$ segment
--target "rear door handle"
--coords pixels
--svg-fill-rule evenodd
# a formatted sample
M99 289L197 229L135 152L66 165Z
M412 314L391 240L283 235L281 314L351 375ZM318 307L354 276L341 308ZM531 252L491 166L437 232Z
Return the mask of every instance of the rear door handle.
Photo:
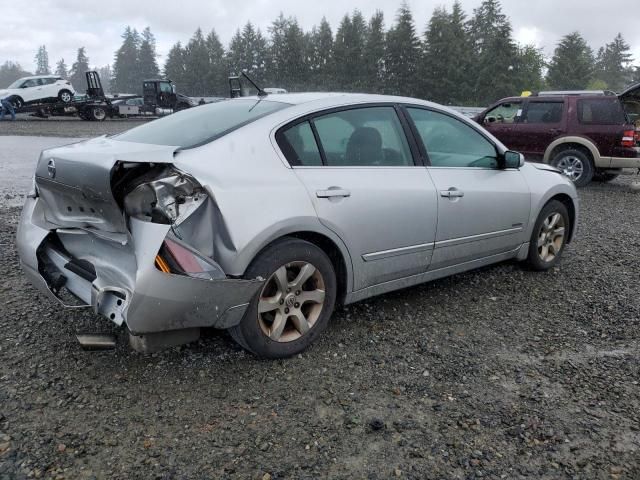
M550 130L549 128L549 133L556 135L561 133L561 130L557 128L551 128Z
M464 197L464 192L456 189L457 188L452 187L449 189L440 191L440 195L443 197L452 198L459 198Z
M345 197L349 197L352 193L348 190L340 188L330 188L325 190L317 190L315 195L319 198Z

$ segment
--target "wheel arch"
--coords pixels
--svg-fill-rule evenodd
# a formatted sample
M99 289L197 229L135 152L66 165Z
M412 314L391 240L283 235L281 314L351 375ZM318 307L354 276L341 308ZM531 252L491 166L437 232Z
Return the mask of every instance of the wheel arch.
M547 148L544 155L543 160L544 163L549 164L555 155L561 151L570 148L577 148L581 150L586 150L590 155L595 167L602 165L602 159L596 145L590 140L586 138L577 136L568 136L559 138L552 142Z
M565 193L558 193L548 199L545 205L551 201L554 200L560 201L566 207L569 214L570 220L570 228L569 235L567 239L567 243L570 243L572 241L576 227L576 222L577 210L573 200L570 196Z
M249 266L263 251L274 243L284 238L289 237L307 241L313 244L319 248L329 257L335 270L338 289L337 296L337 303L342 304L347 294L352 291L353 279L353 268L350 255L347 248L340 238L331 233L307 226L307 228L299 229L291 228L266 237L257 248L252 248L253 253L243 269L243 273Z

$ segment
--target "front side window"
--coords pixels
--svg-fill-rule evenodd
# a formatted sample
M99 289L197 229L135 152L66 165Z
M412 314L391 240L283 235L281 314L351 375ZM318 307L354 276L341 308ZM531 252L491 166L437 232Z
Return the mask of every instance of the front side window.
M322 161L321 156L312 130L309 122L305 121L287 129L277 136L277 141L286 157L291 165L310 166L322 166Z
M185 148L190 148L205 144L223 136L234 130L279 110L289 107L288 103L263 100L238 99L218 102L205 105L191 109L187 109L145 124L132 129L114 137L115 140L150 144L174 146Z
M409 146L401 124L393 107L375 107L359 108L341 111L317 117L313 121L325 154L326 166L410 166L414 164Z
M577 106L579 122L585 124L610 125L618 125L626 123L625 113L620 102L616 96L611 98L602 98L582 99L578 100Z
M485 115L485 123L507 124L511 124L515 123L522 112L522 102L509 102L507 103L503 103L492 109Z
M30 80L26 80L22 85L22 88L29 88L34 87L38 84L37 83L35 79L28 79Z
M459 167L498 168L497 152L494 145L477 131L459 120L448 115L428 110L416 108L407 109L428 154L432 166L439 167Z
M160 83L160 91L164 93L172 93L172 91L171 84L163 82L164 83Z
M525 123L531 124L538 123L559 123L562 119L563 110L564 104L561 102L537 102L531 101L527 107L525 115L522 120Z

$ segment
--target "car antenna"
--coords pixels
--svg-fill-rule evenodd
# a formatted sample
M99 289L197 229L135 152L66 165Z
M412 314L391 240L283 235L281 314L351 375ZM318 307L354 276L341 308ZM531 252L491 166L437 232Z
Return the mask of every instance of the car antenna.
M246 72L243 71L242 74L253 86L258 92L258 97L262 97L268 95L269 94L265 91L259 86L248 76Z

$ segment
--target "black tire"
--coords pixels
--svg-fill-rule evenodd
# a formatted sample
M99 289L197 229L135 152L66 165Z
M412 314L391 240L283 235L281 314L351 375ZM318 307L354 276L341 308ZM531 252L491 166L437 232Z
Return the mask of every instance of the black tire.
M555 200L551 200L542 209L536 221L531 235L527 262L532 269L538 271L545 271L555 266L560 260L568 239L571 228L570 219L566 206L562 202ZM555 214L559 214L562 218L563 226L564 230L561 236L561 244L555 243L553 249L556 251L552 259L543 260L541 251L544 247L539 246L539 240L543 233L543 227L547 219ZM556 238L560 239L560 235Z
M600 182L609 182L617 178L620 174L616 173L612 173L604 172L597 170L596 171L593 178L593 179Z
M16 96L12 96L14 97L11 97L10 102L13 106L16 111L24 106L24 102L23 101L20 97Z
M327 326L334 309L337 291L337 284L334 268L329 258L320 248L309 242L289 237L285 237L269 246L256 257L245 273L245 278L254 278L261 277L267 279L265 285L252 300L240 324L229 329L231 335L241 346L260 357L273 359L289 357L303 351L316 340ZM272 340L263 329L264 322L258 313L258 305L264 290L269 288L272 276L282 267L295 264L299 262L308 263L315 267L324 284L324 296L321 304L320 311L310 329L297 338L289 341L280 341ZM283 309L289 303L288 298L279 302ZM284 324L292 326L287 316ZM296 329L290 329L295 335L300 334ZM295 299L299 292L292 292L293 299ZM309 281L315 281L312 277Z
M73 94L68 90L66 89L62 89L58 94L58 100L64 103L68 103L72 102L73 98Z
M582 150L574 148L567 148L557 153L551 161L551 165L563 171L573 182L576 187L579 188L584 186L591 182L595 171L593 162L589 155ZM577 168L581 168L581 173L577 176L572 176Z
M98 106L94 107L91 107L89 112L89 116L91 120L96 121L103 121L105 120L107 116L107 112L105 108Z

